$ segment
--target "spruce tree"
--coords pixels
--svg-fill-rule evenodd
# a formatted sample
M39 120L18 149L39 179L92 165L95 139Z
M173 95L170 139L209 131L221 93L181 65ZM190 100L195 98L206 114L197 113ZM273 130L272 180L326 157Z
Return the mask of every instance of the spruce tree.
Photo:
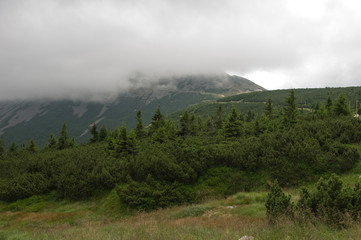
M152 115L151 127L151 131L152 133L161 127L165 125L165 121L164 117L161 112L159 107L158 107L155 112L153 116Z
M8 151L12 153L17 152L18 148L18 147L14 141L12 141L8 150Z
M190 118L189 127L190 133L191 135L195 135L197 134L199 130L198 127L195 122L196 122L196 117L194 113L193 113Z
M137 138L141 138L145 136L145 131L142 118L142 114L141 110L138 110L136 116L137 125L136 126L135 133L137 137Z
M204 126L203 119L199 116L197 116L196 121L197 119L195 126L196 132L203 132L204 128Z
M265 112L266 116L269 116L267 117L272 118L273 112L273 107L272 103L271 98L268 98L268 100L265 106Z
M287 125L291 125L295 123L296 123L299 112L297 106L295 95L295 91L293 90L291 90L289 96L286 100L286 106L284 109L284 124Z
M223 112L222 105L219 105L217 110L215 122L215 126L217 129L221 129L223 125Z
M224 126L224 130L226 138L227 137L237 137L241 136L242 132L242 124L240 120L237 112L235 108L233 108Z
M39 149L38 148L34 140L32 139L31 139L28 144L27 148L26 149L30 152L34 153L38 152Z
M74 138L75 137L71 138L71 141L70 139L68 147L72 147L70 148L75 147L76 147L76 142Z
M60 131L60 135L58 141L58 149L61 150L69 147L70 146L70 142L69 137L67 130L67 127L65 123L63 123L61 133Z
M326 104L327 113L330 114L332 113L332 108L333 104L332 97L331 99L330 94L327 99Z
M315 108L314 107L314 112L317 113L320 108L320 105L317 101Z
M250 122L254 120L255 116L254 111L253 113L250 109L247 113L246 120L248 122Z
M57 141L54 135L52 133L50 136L47 144L46 147L50 149L56 149L57 145Z
M99 132L98 134L96 123L94 123L91 128L91 132L90 130L92 136L90 140L91 143L97 142L99 139Z
M139 152L140 147L139 142L137 138L136 134L134 130L131 130L131 131L127 140L127 145L128 153L132 155L134 155L138 152Z
M4 143L3 137L1 135L0 142L0 156L1 158L4 154L5 156L6 151L6 147Z
M340 94L335 104L334 103L333 111L336 116L349 116L351 115L351 111L350 110L349 105L346 98L345 98L344 94Z
M206 131L211 134L214 134L216 130L215 125L214 117L212 116L207 118L205 123Z
M119 157L123 155L128 152L128 138L127 129L124 123L123 123L120 129L120 133L118 139L116 139L116 156Z
M99 133L99 141L105 141L105 138L106 140L108 134L106 129L104 125L103 125L100 130Z
M184 139L189 135L191 130L190 129L190 120L189 115L187 109L183 114L180 120L180 126L179 135L183 137Z

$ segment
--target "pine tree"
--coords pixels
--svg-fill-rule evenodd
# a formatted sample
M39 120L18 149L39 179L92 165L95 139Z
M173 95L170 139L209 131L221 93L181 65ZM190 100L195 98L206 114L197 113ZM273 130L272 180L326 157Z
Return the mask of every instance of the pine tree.
M46 148L52 149L56 149L57 145L57 141L53 134L51 134L49 138L48 142L46 146Z
M29 143L26 149L30 152L34 153L38 152L39 149L38 148L34 140L32 138L29 142Z
M243 122L245 119L244 114L240 113L239 116L239 120Z
M314 107L314 112L317 113L320 108L320 106L318 102L317 101L315 108Z
M124 123L123 123L120 129L120 133L118 139L116 139L116 157L118 157L124 155L124 153L127 153L129 149L128 148L128 138L127 129Z
M255 136L259 136L262 132L262 130L259 120L256 120L254 126L254 132Z
M2 136L1 135L0 142L0 156L1 158L4 154L5 156L6 151L6 147Z
M60 131L60 135L58 141L58 149L61 150L69 147L70 145L69 136L67 131L67 127L65 123L63 123L61 133Z
M114 134L108 134L106 138L106 144L107 142L106 150L109 155L114 155L114 153L116 149L116 137L115 139L112 135Z
M227 137L237 137L241 136L242 132L242 124L240 120L237 112L235 108L233 108L224 126L224 130L226 138Z
M76 142L74 138L75 137L71 138L71 140L69 142L69 146L67 147L72 147L70 148L75 147L76 147Z
M287 125L291 125L295 123L296 123L299 112L297 106L294 90L291 90L289 96L286 100L286 106L284 109L284 124Z
M203 132L204 128L204 126L203 119L199 116L197 116L196 120L197 120L195 125L196 133L199 132Z
M335 104L334 103L333 111L336 116L349 116L351 115L351 111L350 110L349 105L346 98L345 98L344 94L340 94Z
M196 117L194 113L193 113L190 118L189 127L190 131L190 135L195 135L197 134L199 130L197 125L196 124Z
M189 135L191 130L190 129L190 120L189 115L187 109L183 114L180 120L180 126L179 135L183 137L184 139Z
M12 153L17 152L18 148L18 147L14 141L11 142L11 143L8 151Z
M268 196L265 204L267 217L270 223L276 223L282 215L283 216L290 216L292 213L293 204L290 202L291 196L289 195L287 196L282 190L278 184L277 180L276 179L268 194Z
M163 143L169 140L173 140L176 138L177 132L175 126L172 121L166 121L164 125L155 131L152 135L152 141L155 142Z
M255 116L254 111L253 113L250 109L247 113L246 120L248 122L250 122L254 120Z
M145 135L145 131L142 118L142 114L141 110L138 110L136 116L137 125L136 126L135 133L138 139L141 138L143 138Z
M223 112L222 105L219 105L217 111L216 115L215 124L216 129L222 129L223 125Z
M90 130L92 136L90 140L91 143L97 142L99 139L99 132L98 134L96 123L94 123L91 128L91 132Z
M136 134L134 130L131 130L131 131L127 140L129 141L127 142L128 148L128 153L132 155L134 155L139 152L140 147L139 142L137 138Z
M326 102L326 107L328 114L331 114L332 113L332 109L333 103L332 98L329 96L331 95L329 95Z
M108 134L106 129L104 125L103 125L100 130L99 133L99 141L101 141L101 142L106 140Z
M271 98L268 98L268 100L265 106L265 112L266 116L269 116L267 117L272 118L273 112L273 107L272 103Z
M25 151L26 149L26 147L24 143L23 142L20 146L20 151Z
M327 110L325 106L321 104L320 106L319 104L319 106L316 113L317 115L318 116L323 119L327 114L328 111Z
M160 111L160 108L158 107L155 112L153 116L152 115L151 128L151 133L152 133L161 127L164 126L165 122L165 121L164 117Z
M214 117L212 116L207 118L205 123L206 131L211 134L214 134L216 130L215 126Z

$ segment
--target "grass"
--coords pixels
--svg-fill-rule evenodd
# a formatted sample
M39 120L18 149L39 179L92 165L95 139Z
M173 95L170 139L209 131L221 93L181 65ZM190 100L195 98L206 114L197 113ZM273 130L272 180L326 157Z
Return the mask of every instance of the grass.
M266 218L266 210L264 204L267 198L267 192L241 192L225 198L210 200L194 205L162 209L147 213L134 211L121 204L115 190L113 190L88 201L80 201L74 202L67 200L59 200L54 192L48 195L35 196L9 204L4 202L0 202L0 239L42 239L46 240L59 239L120 239L124 240L159 239L238 239L245 235L252 236L258 239L358 239L361 234L361 225L356 224L346 229L335 229L322 224L313 225L309 224L301 224L286 220L277 225L270 225ZM352 185L358 180L361 173L361 162L348 174L341 176L343 182L348 185ZM284 190L291 195L293 200L297 200L299 192L298 188L290 188ZM309 184L305 186L309 188L315 185Z

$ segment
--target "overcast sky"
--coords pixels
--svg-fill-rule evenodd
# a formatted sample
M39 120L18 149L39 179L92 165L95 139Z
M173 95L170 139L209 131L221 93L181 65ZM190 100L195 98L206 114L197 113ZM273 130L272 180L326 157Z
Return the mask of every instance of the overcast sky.
M263 0L136 0L0 0L0 99L81 96L89 94L113 92L129 87L128 76L137 72L142 72L150 75L208 73L217 73L226 72L246 77L268 89L314 87L361 86L361 2L354 0L279 0L275 1Z

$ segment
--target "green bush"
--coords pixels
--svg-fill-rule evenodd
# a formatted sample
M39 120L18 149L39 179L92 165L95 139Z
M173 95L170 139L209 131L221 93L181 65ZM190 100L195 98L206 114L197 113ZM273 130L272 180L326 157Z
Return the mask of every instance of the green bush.
M268 219L270 223L275 223L282 217L288 217L292 216L293 212L293 205L290 200L291 196L290 195L286 195L281 189L279 185L277 180L276 180L271 188L269 193L265 204L266 208L266 214Z
M157 181L149 174L145 182L139 182L135 181L128 176L127 183L118 185L116 190L118 195L121 202L133 208L143 211L147 211L159 208L163 208L174 205L178 205L184 203L188 203L193 202L194 198L190 190L180 184L173 182L174 183L162 182Z
M346 226L346 222L352 217L356 220L360 216L361 210L360 206L361 200L360 190L357 184L354 190L348 187L343 188L343 183L336 174L333 174L327 179L320 178L318 182L316 191L311 193L306 189L301 190L300 198L298 203L297 208L303 216L313 216L324 221L330 225L341 226Z
M35 195L46 193L50 191L50 187L49 180L45 178L43 174L39 173L26 173L20 176L19 176L12 180L2 181L0 183L0 199L7 201L12 201L29 197Z

